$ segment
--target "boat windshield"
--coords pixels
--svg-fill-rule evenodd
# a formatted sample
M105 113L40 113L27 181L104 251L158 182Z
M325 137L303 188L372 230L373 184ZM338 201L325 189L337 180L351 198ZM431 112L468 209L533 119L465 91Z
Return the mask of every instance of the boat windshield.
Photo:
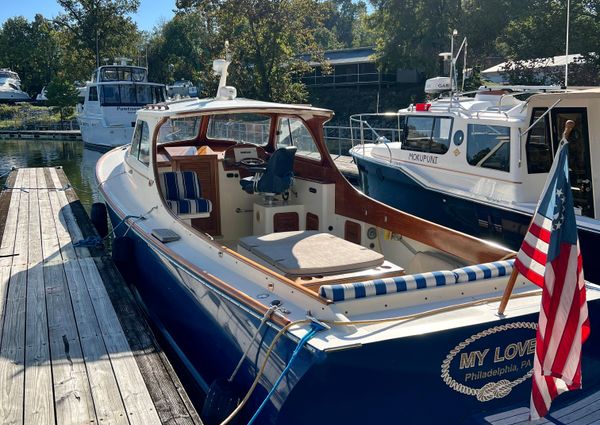
M249 143L262 146L268 144L271 124L271 118L269 115L249 113L239 113L237 114L219 114L210 116L207 132L207 138L212 139L234 141L240 143Z
M144 84L132 84L120 84L100 85L101 106L143 106L148 104L164 102L166 98L163 86Z
M4 82L8 79L18 79L17 75L15 73L8 71L0 71L0 82Z
M174 118L170 118L160 127L157 139L157 143L160 144L171 142L189 140L195 139L199 133L201 117L196 117Z
M108 67L102 68L101 73L101 81L105 82L118 81L128 81L141 82L145 81L146 77L146 71L144 68L126 67L121 66L119 67Z

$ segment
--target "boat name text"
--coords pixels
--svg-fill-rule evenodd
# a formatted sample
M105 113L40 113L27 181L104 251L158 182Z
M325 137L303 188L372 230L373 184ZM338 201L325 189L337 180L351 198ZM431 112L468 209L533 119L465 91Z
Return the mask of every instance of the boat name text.
M411 151L408 156L409 160L415 161L423 163L433 164L437 164L438 157L434 155L428 154L412 153Z

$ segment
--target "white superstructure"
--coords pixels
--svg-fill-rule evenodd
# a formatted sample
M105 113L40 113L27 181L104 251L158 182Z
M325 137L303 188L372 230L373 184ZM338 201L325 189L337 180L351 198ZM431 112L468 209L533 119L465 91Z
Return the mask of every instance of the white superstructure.
M78 107L78 118L84 143L105 147L113 147L130 143L134 128L136 111L147 104L165 101L165 86L161 84L149 83L147 79L147 68L126 65L126 61L122 61L121 64L106 65L98 68L94 73L91 80L81 92L85 96L83 105Z

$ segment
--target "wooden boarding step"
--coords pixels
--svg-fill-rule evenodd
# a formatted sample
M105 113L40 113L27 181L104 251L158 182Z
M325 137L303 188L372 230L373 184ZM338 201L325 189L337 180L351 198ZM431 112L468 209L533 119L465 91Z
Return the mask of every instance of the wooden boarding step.
M73 243L93 234L91 223L62 170L51 168L25 168L12 173L7 182L8 188L0 194L0 382L0 424L202 424L200 419L170 364L161 350L135 302L133 296L109 259L102 250L74 247Z

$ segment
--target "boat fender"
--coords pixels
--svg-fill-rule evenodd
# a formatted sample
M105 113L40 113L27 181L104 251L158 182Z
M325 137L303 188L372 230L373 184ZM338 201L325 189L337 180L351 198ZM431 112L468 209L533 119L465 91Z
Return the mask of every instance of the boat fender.
M99 235L103 238L108 235L108 228L107 209L105 204L101 202L96 203L92 204L90 216L91 220Z
M133 256L134 242L132 238L124 236L114 238L112 246L112 258L115 263L126 264L130 262Z
M238 406L240 399L238 392L234 387L233 383L226 378L219 378L211 383L210 387L205 399L202 410L201 415L203 423L207 425L217 425L227 418L230 413ZM240 423L234 419L230 424Z

